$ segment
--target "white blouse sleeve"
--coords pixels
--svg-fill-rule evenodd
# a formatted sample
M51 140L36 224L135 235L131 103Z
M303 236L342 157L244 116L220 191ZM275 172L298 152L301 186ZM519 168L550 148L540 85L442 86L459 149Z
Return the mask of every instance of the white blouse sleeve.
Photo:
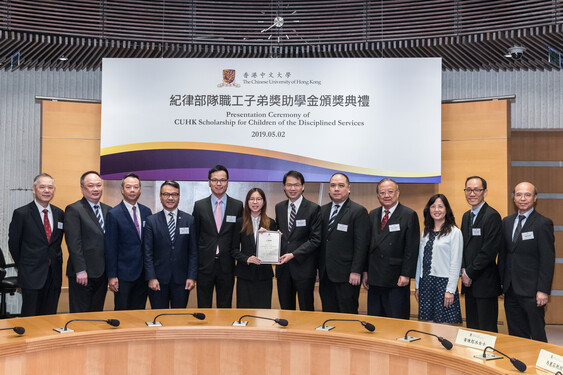
M455 226L450 234L450 255L451 253L448 277L448 281L446 289L447 292L454 294L457 288L461 267L462 262L463 242L463 237L461 231Z
M415 281L415 289L419 290L419 280L421 276L422 270L422 264L424 252L424 247L427 241L427 237L422 237L420 241L419 248L419 255L418 255L416 272Z

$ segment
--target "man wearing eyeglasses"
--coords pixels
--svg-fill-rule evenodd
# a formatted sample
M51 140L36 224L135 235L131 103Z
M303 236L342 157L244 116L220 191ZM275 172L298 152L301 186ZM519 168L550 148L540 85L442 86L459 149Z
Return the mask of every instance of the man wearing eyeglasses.
M502 238L501 231L501 215L484 201L487 194L487 181L480 176L471 176L466 179L464 192L466 200L472 208L464 213L461 226L464 242L461 276L462 280L462 292L465 296L466 322L468 328L497 332L498 308L498 297L501 293L500 286L500 280L496 261L501 245Z
M143 247L145 276L148 281L150 305L153 309L176 308L185 308L188 302L190 290L194 287L197 274L197 252L195 222L192 216L178 209L180 197L180 185L175 181L165 181L160 187L160 199L164 210L147 217L145 228L143 232Z
M555 260L554 229L552 220L538 213L534 208L537 198L537 191L534 185L528 182L521 182L513 190L514 203L518 213L503 218L502 225L503 244L499 256L499 268L504 295L504 302L507 320L508 331L510 335L522 337L540 341L547 342L545 330L544 307L547 303L551 288L553 277Z
M208 197L195 202L193 213L197 229L198 255L199 266L198 271L197 290L198 308L211 308L214 287L216 292L216 308L231 308L234 283L234 276L235 262L231 255L231 247L237 218L242 217L243 205L241 201L230 197L226 194L229 176L227 168L221 165L217 165L209 170L208 175L209 186L212 194Z

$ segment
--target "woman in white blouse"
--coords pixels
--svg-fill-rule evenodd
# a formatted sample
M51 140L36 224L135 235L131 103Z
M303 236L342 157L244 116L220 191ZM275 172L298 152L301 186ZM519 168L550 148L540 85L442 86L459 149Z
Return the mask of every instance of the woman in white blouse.
M462 261L463 239L461 232L455 223L455 219L447 198L442 194L437 194L431 197L423 211L424 219L424 232L419 248L419 254L416 273L416 287L415 296L419 304L419 319L439 323L462 323L459 296L457 288Z

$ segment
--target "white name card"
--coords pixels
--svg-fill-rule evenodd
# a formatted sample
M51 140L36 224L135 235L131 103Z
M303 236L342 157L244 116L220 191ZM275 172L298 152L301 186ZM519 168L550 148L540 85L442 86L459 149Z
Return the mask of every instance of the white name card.
M470 347L472 348L484 350L487 346L494 347L496 340L496 336L462 329L459 328L455 343L459 345Z
M536 365L536 367L539 367L548 371L555 373L559 371L563 372L563 356L557 355L541 348Z

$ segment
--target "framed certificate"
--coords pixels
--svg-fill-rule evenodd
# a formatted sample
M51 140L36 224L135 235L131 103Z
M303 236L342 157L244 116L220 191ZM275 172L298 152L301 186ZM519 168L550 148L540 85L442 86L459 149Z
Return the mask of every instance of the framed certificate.
M256 250L256 257L260 259L262 264L277 264L279 261L281 245L281 234L276 231L265 231L261 232L258 232L257 239Z

